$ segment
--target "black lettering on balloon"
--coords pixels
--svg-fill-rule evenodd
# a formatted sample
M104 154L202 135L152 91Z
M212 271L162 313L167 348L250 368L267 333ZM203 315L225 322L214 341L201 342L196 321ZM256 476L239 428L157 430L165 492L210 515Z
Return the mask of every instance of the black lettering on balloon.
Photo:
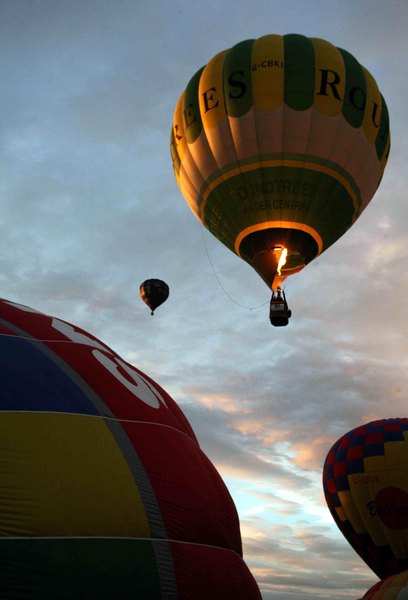
M235 78L236 74L244 77L244 71L236 71L232 73L228 79L229 86L235 88L239 89L235 91L234 95L230 89L229 93L229 99L235 100L241 98L245 94L247 87L244 81Z
M372 122L375 127L378 128L380 124L379 121L377 124L376 119L377 115L379 107L379 106L377 103L373 102L372 118Z
M180 125L176 124L174 126L174 134L177 141L181 140L184 136L179 134L178 133L179 126Z
M321 74L320 89L317 95L329 96L328 88L330 88L332 94L335 99L341 101L340 95L337 89L337 86L340 82L340 76L335 71L327 69L320 69Z
M194 104L190 104L184 109L183 113L184 117L185 125L186 128L190 127L196 120L196 116L192 110Z
M214 101L214 95L210 92L215 92L217 88L213 87L206 90L203 94L204 105L205 109L204 112L206 113L220 105L219 104L219 101Z
M367 503L367 507L371 516L376 516L377 514L375 503L374 501L371 501Z

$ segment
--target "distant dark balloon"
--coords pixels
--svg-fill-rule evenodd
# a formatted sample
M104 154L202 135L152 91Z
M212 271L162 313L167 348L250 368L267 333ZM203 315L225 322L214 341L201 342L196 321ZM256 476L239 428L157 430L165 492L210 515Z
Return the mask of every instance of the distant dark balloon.
M160 386L92 335L69 323L6 300L0 300L0 598L41 600L118 599L163 600L261 600L260 592L242 557L242 547L238 516L232 499L218 472L201 449L190 425L179 407Z
M139 291L140 296L145 303L151 310L151 314L154 315L154 310L166 301L169 295L169 288L167 284L163 281L159 279L148 279L143 282L140 286Z
M360 426L342 436L333 446L327 455L323 470L323 484L327 504L336 523L352 547L381 580L408 569L408 418L395 418L374 421Z

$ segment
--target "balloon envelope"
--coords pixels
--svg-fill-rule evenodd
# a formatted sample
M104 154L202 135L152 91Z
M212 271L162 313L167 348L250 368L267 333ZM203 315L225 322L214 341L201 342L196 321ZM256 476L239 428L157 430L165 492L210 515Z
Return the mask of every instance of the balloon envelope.
M327 504L336 523L350 544L381 580L408 568L408 418L395 418L370 422L354 429L343 436L333 445L326 458L323 470L323 485Z
M408 571L404 571L396 575L391 576L382 581L378 582L368 590L361 600L408 600Z
M145 303L151 310L151 314L153 315L155 309L165 302L169 295L169 288L167 284L163 281L159 279L148 279L143 282L140 286L139 291L140 296Z
M115 599L120 598L200 600L233 598L260 600L259 590L243 560L239 522L234 504L219 474L201 450L185 416L168 394L150 378L118 356L114 351L90 334L66 322L5 300L0 300L0 598L72 599L85 598Z
M175 175L182 193L196 217L227 247L250 264L270 287L276 289L288 275L296 273L335 242L355 222L374 194L382 177L390 147L389 124L387 106L372 76L351 54L321 39L290 35L268 35L255 40L246 40L218 54L191 79L176 105L171 135L171 150ZM286 263L279 267L279 260L285 247L288 251Z

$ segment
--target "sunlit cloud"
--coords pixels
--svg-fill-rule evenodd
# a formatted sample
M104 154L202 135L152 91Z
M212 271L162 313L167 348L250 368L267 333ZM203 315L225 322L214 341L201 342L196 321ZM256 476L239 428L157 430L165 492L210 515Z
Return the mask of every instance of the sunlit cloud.
M207 395L196 396L196 399L204 406L209 409L216 409L228 413L232 413L234 414L240 411L240 407L236 403L235 399L233 397L225 395L211 395L207 394Z

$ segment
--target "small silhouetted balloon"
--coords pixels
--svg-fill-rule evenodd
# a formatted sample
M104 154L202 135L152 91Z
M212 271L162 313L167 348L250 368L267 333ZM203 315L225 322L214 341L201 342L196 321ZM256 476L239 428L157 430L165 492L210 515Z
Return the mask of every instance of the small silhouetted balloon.
M139 291L140 296L142 299L151 310L151 315L153 315L155 309L166 301L169 295L169 286L163 281L159 279L148 279L143 282L140 286Z

